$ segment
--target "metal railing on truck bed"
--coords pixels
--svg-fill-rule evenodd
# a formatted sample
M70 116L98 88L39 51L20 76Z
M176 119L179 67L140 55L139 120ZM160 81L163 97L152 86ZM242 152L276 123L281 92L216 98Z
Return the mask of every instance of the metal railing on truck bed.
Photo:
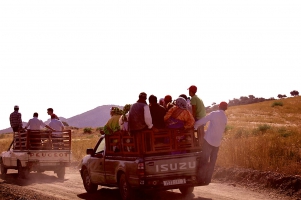
M18 132L14 133L13 144L13 149L16 150L54 150L52 149L59 150L71 150L71 130L67 130L54 132L55 133L54 135L51 131L33 130L28 130L24 132Z
M135 155L142 154L146 155L155 154L173 154L189 152L195 152L201 150L201 144L204 132L203 133L203 129L199 134L192 129L160 129L155 131L153 130L145 130L131 134L126 131L120 131L116 132L111 135L106 135L106 155Z

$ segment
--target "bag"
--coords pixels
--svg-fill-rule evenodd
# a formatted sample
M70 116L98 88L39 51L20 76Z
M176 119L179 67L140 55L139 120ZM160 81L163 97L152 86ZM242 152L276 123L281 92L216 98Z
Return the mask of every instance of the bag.
M168 128L172 128L177 129L175 128L180 128L184 127L184 122L181 120L171 117L166 121L166 127Z
M178 108L178 109L173 112L171 116L166 122L166 127L169 128L183 128L184 126L184 122L181 120L177 119L177 117L181 114L183 110Z

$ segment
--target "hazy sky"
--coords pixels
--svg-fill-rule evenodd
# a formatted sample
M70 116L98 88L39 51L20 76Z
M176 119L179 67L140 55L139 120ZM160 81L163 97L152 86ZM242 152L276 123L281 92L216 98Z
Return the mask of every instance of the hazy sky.
M275 97L279 94L290 96L290 91L295 90L301 91L300 81L301 53L301 1L280 0L261 0L243 1L239 0L201 1L154 0L150 1L137 0L117 1L40 0L12 1L0 1L0 95L0 129L9 128L9 116L16 104L20 106L23 121L28 121L34 112L39 112L39 118L45 121L49 118L46 112L47 107L53 107L56 114L68 118L106 104L124 105L136 101L140 92L145 91L148 95L153 94L160 98L169 93L174 98L183 93L188 94L187 88L192 84L198 87L197 95L202 98L206 106L242 96L252 95L266 98Z

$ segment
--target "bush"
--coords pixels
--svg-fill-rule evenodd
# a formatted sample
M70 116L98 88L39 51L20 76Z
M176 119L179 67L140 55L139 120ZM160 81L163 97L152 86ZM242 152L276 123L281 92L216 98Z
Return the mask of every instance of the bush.
M85 127L87 128L84 128L83 132L84 130L84 133L92 133L92 131L93 129L89 127Z
M97 127L96 130L98 132L101 130L103 130L103 127Z
M283 106L283 102L279 101L274 101L271 106L273 107L276 106Z

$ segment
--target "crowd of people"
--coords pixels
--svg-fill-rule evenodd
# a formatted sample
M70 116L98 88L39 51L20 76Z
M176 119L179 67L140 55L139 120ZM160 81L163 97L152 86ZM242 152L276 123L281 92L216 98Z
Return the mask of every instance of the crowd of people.
M49 116L50 114L51 120L48 126L42 120L38 119L38 114L36 111L33 115L33 118L29 120L25 127L23 128L22 120L22 116L20 112L19 111L19 107L20 106L16 105L14 107L14 112L11 113L9 118L11 127L13 131L14 132L18 132L24 129L37 130L41 130L41 128L45 128L44 127L52 131L56 132L60 131L59 132L64 130L64 126L62 122L59 119L56 114L53 113L53 108L49 108L48 107L47 112Z
M181 128L186 129L193 128L199 132L203 129L207 122L210 122L203 139L202 146L201 158L198 164L198 179L201 184L210 184L212 176L222 138L227 122L227 118L224 111L227 110L228 104L225 102L220 102L218 111L213 111L207 115L203 101L196 95L197 91L197 87L195 85L191 85L188 89L190 98L183 94L173 100L171 95L167 95L163 98L157 99L156 95L150 95L148 99L149 104L146 103L147 95L145 92L141 92L136 103L130 105L130 109L123 111L116 107L111 108L111 118L105 126L105 134L111 134L119 130L126 130L133 134L142 130L152 129L173 128Z

